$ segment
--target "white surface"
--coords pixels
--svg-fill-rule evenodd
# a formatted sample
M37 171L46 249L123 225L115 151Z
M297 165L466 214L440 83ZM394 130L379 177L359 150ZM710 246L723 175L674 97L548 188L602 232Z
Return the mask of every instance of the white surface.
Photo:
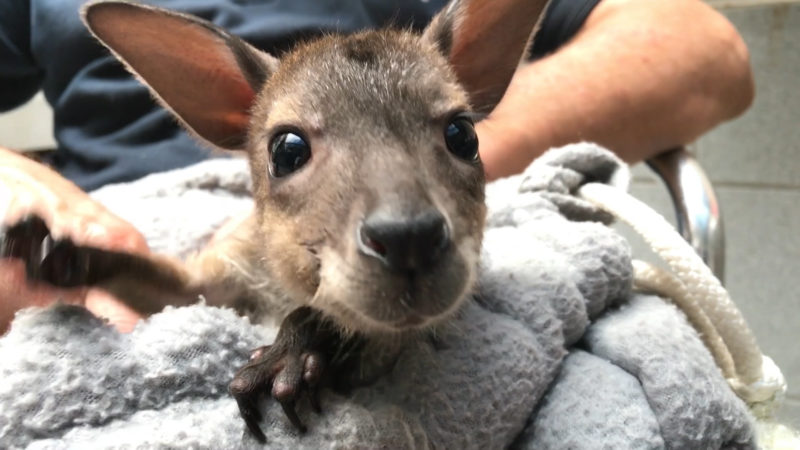
M43 95L39 93L24 106L10 112L0 113L0 146L16 150L23 150L47 148L55 148L55 141L53 137L53 115L50 107L45 100Z

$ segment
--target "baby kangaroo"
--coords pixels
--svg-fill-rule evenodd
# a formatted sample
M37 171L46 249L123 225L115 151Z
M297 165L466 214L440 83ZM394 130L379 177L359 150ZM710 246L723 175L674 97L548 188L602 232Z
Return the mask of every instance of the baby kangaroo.
M52 240L44 222L33 217L6 230L2 256L26 259L29 278L63 287L87 285L103 288L144 314L157 312L167 305L189 305L202 296L211 304L231 306L256 318L267 316L283 320L274 344L257 349L229 386L250 431L263 442L258 396L267 390L281 404L292 423L303 430L293 404L304 390L311 394L312 405L318 406L314 393L324 378L342 367L341 348L388 334L416 334L453 314L468 294L475 281L485 213L484 178L473 120L496 105L517 66L546 1L504 0L451 2L421 34L394 30L368 31L346 36L330 35L300 45L280 59L263 52L207 22L179 13L121 1L91 3L82 11L88 28L141 80L193 135L216 148L246 152L251 166L256 210L235 232L183 264L158 256L144 257L76 245L68 240Z

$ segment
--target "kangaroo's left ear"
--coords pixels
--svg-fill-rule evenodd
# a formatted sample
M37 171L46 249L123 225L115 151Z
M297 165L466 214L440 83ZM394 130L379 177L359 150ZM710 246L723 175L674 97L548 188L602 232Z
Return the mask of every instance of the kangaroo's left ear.
M95 1L86 5L82 11L85 23L95 36L126 64L127 68L149 87L156 98L177 117L187 129L214 146L229 150L239 150L245 148L252 107L265 82L278 69L279 61L270 55L256 49L237 37L206 21L191 16L162 9L123 1Z
M435 45L450 62L460 81L465 88L476 111L490 112L502 97L525 52L529 47L531 38L548 4L548 0L452 0L433 20L423 33L423 39Z

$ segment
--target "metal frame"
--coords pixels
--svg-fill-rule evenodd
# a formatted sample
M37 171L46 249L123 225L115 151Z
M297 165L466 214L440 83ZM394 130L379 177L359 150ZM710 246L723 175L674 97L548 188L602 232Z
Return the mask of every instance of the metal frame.
M724 283L725 245L723 222L719 202L712 186L701 166L683 146L662 153L646 162L649 167L663 180L672 199L676 214L678 231L697 252L720 281Z

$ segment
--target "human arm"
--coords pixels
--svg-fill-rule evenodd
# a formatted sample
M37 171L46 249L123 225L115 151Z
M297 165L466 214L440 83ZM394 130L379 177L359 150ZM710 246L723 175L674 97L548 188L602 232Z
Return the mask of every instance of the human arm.
M481 154L488 177L492 179L519 172L544 151L552 147L578 141L594 141L610 148L628 162L640 161L671 147L690 142L717 124L741 114L751 103L754 91L747 50L740 36L725 18L699 0L601 0L573 39L552 55L519 68L500 105L477 127L481 143Z
M79 244L90 244L96 247L142 253L147 251L147 244L143 236L129 224L115 216L72 183L48 168L10 150L0 147L0 229L14 224L32 213L43 219L56 237L69 237ZM43 306L59 299L71 303L83 304L98 316L105 317L121 329L126 330L132 328L138 318L131 310L102 291L81 289L58 290L43 286L30 285L26 280L22 263L16 260L0 258L0 335L4 332L17 310L29 306Z

